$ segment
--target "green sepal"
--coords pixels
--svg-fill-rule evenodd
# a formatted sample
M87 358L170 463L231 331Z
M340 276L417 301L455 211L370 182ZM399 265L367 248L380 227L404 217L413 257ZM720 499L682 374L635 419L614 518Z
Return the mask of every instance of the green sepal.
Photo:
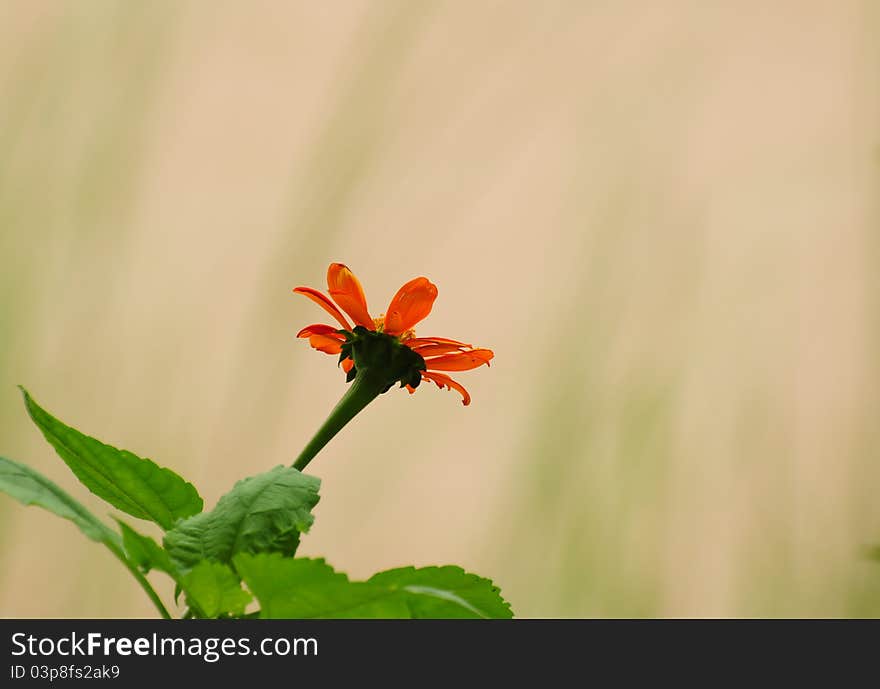
M347 375L347 383L355 379L358 369L368 369L375 374L379 372L386 383L382 393L387 392L396 382L402 387L408 385L416 389L421 381L421 372L426 370L426 364L423 357L400 341L397 337L381 332L369 330L362 326L357 326L351 331L338 331L347 338L342 345L339 363L350 357L354 362L354 366Z

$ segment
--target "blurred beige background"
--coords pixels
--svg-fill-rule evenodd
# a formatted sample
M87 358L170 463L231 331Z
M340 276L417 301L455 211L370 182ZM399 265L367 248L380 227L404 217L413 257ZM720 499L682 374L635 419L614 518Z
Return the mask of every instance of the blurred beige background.
M23 383L48 410L88 433L166 464L197 484L209 507L237 479L292 460L345 389L334 362L293 338L300 326L323 320L317 307L290 292L298 284L322 287L328 262L342 260L358 274L377 313L406 279L426 274L441 292L422 334L460 338L496 350L493 368L459 376L475 398L470 408L435 388L385 394L309 466L324 481L316 524L301 549L357 577L402 564L458 563L496 580L520 616L880 616L880 566L863 559L862 546L880 541L878 198L880 89L879 6L873 2L568 2L364 1L330 2L179 2L2 0L0 21L0 453L39 468L105 516L30 424L14 384ZM69 524L0 496L0 616L151 616L155 613L129 574Z

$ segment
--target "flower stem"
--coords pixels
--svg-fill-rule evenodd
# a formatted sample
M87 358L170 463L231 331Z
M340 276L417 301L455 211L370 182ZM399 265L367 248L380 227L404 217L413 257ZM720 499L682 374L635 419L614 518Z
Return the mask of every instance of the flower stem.
M359 369L355 378L343 396L331 412L326 420L300 454L292 467L302 471L317 454L347 423L383 391L387 385L386 376L383 371L367 368Z

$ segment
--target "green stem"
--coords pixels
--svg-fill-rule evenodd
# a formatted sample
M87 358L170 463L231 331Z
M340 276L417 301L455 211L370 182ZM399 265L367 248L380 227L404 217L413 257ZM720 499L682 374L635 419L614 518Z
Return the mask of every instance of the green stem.
M386 375L381 371L372 372L369 368L359 369L355 378L346 392L331 412L326 420L300 454L292 467L302 471L317 454L352 418L362 410L385 389L387 384Z
M141 586L155 606L160 614L165 619L172 619L172 618L154 589L137 567L131 562L117 545L111 541L105 539L104 543L118 559L122 562L135 578Z

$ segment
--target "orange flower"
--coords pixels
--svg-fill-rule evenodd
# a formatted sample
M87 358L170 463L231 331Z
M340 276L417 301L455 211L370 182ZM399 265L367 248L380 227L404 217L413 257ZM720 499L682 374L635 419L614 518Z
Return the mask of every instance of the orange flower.
M463 386L443 372L471 370L489 362L494 356L493 351L446 338L434 337L416 337L413 328L429 314L438 293L436 286L424 277L415 278L402 286L391 301L386 312L375 319L370 316L362 285L348 267L340 263L334 263L329 266L327 277L329 298L319 291L308 287L297 287L293 291L309 298L323 308L340 325L312 324L300 330L296 337L308 338L312 347L327 354L340 355L342 366L350 381L354 376L356 353L352 356L352 344L358 337L358 333L386 336L395 344L403 345L418 356L413 358L419 373L412 379L402 377L401 382L412 394L421 379L432 381L440 388L454 389L461 394L464 406L470 404L470 396ZM346 315L353 321L354 327L346 320Z

